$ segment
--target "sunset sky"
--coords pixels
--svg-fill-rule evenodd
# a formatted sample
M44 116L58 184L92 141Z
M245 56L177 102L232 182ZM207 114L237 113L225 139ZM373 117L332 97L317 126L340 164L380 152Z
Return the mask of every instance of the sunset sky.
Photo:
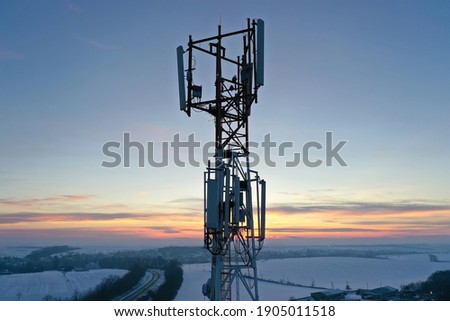
M176 167L169 149L169 167L138 167L137 154L132 152L131 167L104 168L100 164L111 159L102 154L102 145L109 141L123 142L123 133L130 133L131 140L143 143L154 142L156 159L161 159L161 142L170 142L177 133L183 141L192 133L203 143L214 138L214 122L208 115L193 113L191 119L179 111L175 47L187 44L190 33L196 39L215 35L219 23L225 33L246 26L246 17L265 20L265 85L259 92L259 103L253 107L250 122L250 140L261 143L268 132L275 143L292 142L294 147L283 157L273 157L278 166L257 165L257 169L268 185L268 242L284 241L299 244L331 242L395 242L450 241L450 2L444 1L90 1L0 1L0 244L19 244L78 243L203 244L203 166ZM305 143L315 141L325 145L325 132L333 132L333 142L347 141L340 153L348 166L333 165L310 168L302 164L292 168L284 166ZM324 150L310 154L313 159L324 157ZM263 149L255 148L253 152L262 155ZM203 56L196 60L200 68ZM201 161L201 149L195 154Z

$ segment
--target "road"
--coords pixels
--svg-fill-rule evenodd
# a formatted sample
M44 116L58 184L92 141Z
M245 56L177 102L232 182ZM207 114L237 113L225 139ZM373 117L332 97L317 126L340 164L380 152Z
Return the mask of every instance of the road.
M152 273L152 277L149 281L138 288L121 299L119 300L122 301L136 301L141 297L145 295L146 295L153 285L157 282L160 277L160 274L156 271L148 271Z

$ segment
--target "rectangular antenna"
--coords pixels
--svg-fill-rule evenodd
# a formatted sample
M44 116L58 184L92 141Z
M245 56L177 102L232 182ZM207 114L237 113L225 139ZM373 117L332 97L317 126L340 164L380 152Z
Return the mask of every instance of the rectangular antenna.
M209 179L207 182L207 210L206 215L207 213L206 220L207 218L206 227L211 228L217 229L219 226L219 212L218 210L219 206L218 183L217 179Z
M182 46L181 45L177 47L177 56L178 74L179 94L180 110L185 112L186 108L186 100L185 87L184 68L184 64L183 55L184 51Z
M262 86L264 85L264 22L262 19L258 19L257 22L257 53L256 62L257 66L256 73L257 77L256 82L257 85Z
M266 217L266 184L265 180L261 180L260 185L261 183L261 219L259 237L259 241L263 241L265 238Z

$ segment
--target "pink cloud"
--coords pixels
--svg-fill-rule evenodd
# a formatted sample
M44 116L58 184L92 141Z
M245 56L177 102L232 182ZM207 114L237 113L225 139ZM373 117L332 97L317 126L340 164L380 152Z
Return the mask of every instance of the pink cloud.
M137 220L147 222L151 222L162 221L166 222L170 220L174 221L187 222L193 218L193 217L200 221L201 217L191 213L179 214L155 213L142 214L120 213L57 213L53 214L39 213L12 213L8 214L0 214L0 225L36 222L71 222L69 221L79 222L100 221L105 222L119 220Z
M56 196L44 198L25 199L19 200L0 199L0 204L4 205L25 207L48 203L61 202L72 202L88 200L94 197L90 195L59 195L61 196Z

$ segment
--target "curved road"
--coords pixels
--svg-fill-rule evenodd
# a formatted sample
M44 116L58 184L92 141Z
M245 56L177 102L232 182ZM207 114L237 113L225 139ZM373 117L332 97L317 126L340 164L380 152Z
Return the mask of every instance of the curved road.
M135 301L139 299L142 296L146 295L147 293L150 289L158 280L160 276L159 272L153 271L149 271L153 274L151 280L146 283L121 299L119 300L122 301Z

